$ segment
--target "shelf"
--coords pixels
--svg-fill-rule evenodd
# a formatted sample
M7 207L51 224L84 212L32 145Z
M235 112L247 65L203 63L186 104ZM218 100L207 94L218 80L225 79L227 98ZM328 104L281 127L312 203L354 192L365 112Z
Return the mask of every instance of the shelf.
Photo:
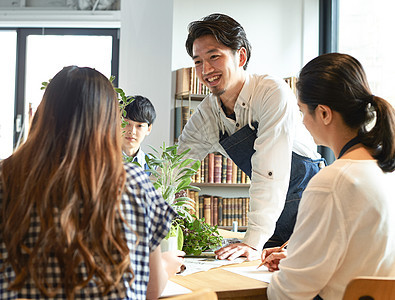
M245 232L247 230L247 226L238 226L238 231L236 232ZM232 230L232 226L218 226L219 229L230 230L230 231Z
M250 187L250 184L242 183L201 183L193 182L191 183L193 186L202 187Z
M185 93L180 93L175 96L177 100L190 100L188 99L195 101L201 101L208 95L204 94L191 94L188 92L183 92Z

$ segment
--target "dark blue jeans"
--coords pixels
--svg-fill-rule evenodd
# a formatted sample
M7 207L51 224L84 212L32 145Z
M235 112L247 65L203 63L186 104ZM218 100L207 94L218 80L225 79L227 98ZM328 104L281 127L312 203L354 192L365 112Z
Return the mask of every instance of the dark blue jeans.
M276 224L276 228L274 234L264 246L264 248L280 246L288 240L293 231L296 219L299 203L303 192L311 178L319 171L324 159L313 160L302 156L292 152L291 171L290 180L284 208ZM254 144L258 126L258 122L253 122L254 131L247 125L242 128L230 136L220 133L220 143L229 156L241 170L243 170L250 178L252 173L251 160L251 156L255 153Z

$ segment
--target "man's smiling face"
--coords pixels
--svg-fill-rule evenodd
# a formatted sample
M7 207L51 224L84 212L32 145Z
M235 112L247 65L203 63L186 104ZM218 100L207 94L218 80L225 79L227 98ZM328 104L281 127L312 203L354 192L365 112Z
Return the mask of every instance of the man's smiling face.
M240 78L238 74L242 68L240 65L239 51L235 51L220 43L211 35L206 35L196 39L193 44L193 58L195 65L197 75L200 81L207 86L214 95L220 96L230 90L231 91L240 85Z

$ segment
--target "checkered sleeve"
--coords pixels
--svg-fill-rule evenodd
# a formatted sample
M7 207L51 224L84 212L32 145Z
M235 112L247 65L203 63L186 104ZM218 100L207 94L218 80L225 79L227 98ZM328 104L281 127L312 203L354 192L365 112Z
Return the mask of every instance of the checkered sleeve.
M144 214L144 219L147 237L149 242L149 247L151 252L155 250L162 240L167 234L170 229L171 222L177 215L177 214L154 187L145 173L142 169L131 164L126 164L125 168L128 174L133 176L135 182L129 182L127 185L127 189L139 190L138 197L135 199L138 203L139 207Z

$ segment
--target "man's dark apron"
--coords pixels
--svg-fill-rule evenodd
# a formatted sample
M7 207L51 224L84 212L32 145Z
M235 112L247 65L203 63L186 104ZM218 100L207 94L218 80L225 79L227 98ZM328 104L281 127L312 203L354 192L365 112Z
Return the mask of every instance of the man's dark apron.
M320 163L325 162L324 158L315 160L302 156L292 152L291 169L291 175L284 208L277 222L274 234L264 246L264 248L280 246L289 239L295 225L298 208L302 193L306 187L309 181L320 169ZM254 145L257 134L258 122L253 122L252 125L255 129L251 129L248 124L230 136L227 133L223 134L220 130L220 143L229 156L239 168L247 174L251 178L252 171L251 162L251 158L255 150Z

